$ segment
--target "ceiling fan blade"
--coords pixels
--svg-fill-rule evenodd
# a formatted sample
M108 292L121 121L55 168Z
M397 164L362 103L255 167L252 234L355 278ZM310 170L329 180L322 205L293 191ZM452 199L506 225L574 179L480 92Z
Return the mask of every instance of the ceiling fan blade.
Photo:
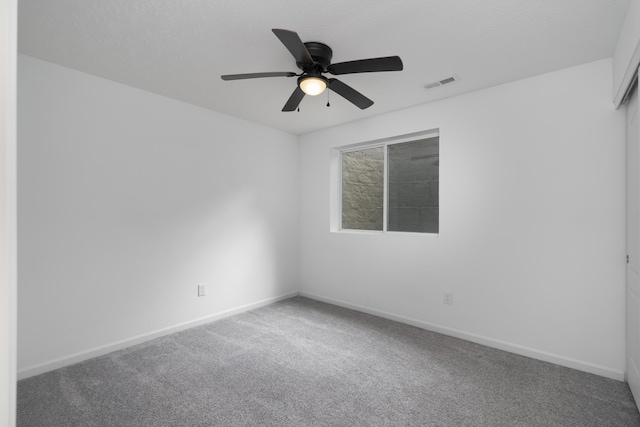
M295 111L298 106L305 95L305 94L298 86L296 88L286 103L282 110L284 112Z
M399 56L392 56L388 57L384 57L367 59L344 62L329 65L327 71L332 74L335 75L371 72L394 71L401 71L403 68L403 63Z
M292 77L298 75L293 72L264 72L262 73L252 73L242 74L222 75L221 78L226 81L233 80L248 79L270 77Z
M361 109L365 109L371 106L374 102L363 95L351 87L340 81L332 78L333 79L328 79L329 83L328 87L332 90L340 95Z
M309 65L312 65L314 62L309 52L297 33L289 30L281 29L272 29L272 31L280 40L290 52L298 63Z

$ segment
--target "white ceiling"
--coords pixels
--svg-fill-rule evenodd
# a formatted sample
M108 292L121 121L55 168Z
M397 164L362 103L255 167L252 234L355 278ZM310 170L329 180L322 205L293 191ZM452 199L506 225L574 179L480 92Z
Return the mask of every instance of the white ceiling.
M335 125L612 56L629 0L318 0L314 1L296 0L19 0L19 52L145 90L296 134L300 134ZM284 77L223 82L219 75L228 74L273 71L298 71L292 56L271 31L272 27L296 31L303 41L322 41L334 50L333 62L394 55L399 55L404 63L404 71L345 75L338 78L376 102L370 109L361 110L334 93L330 94L331 107L326 109L327 95L303 98L299 112L280 112L296 85L295 78ZM427 91L422 86L453 74L459 75L461 81Z

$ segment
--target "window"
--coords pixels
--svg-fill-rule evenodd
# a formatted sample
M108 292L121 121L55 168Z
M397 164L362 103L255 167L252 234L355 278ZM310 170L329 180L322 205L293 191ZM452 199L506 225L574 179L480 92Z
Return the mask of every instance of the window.
M342 153L342 229L383 230L384 180L384 147L374 147Z
M340 196L340 230L362 230L404 232L439 233L439 136L431 131L428 136L393 141L347 148L339 150Z

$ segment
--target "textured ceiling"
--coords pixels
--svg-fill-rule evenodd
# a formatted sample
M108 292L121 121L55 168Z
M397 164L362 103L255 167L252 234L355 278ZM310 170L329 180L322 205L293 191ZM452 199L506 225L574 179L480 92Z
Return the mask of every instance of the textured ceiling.
M246 1L229 0L19 0L19 52L101 77L296 134L300 134L350 121L612 56L629 0L400 0L396 1L346 0L303 1L299 0ZM331 107L326 109L327 95L302 99L299 112L283 113L281 109L296 85L295 79L286 77L224 82L219 77L223 74L276 71L298 71L291 55L273 34L271 28L296 30L302 40L324 42L334 50L333 62L394 55L399 55L405 64L403 71L338 76L342 80L376 102L370 109L361 110L334 93L330 94ZM422 86L453 74L460 76L460 82L426 91Z

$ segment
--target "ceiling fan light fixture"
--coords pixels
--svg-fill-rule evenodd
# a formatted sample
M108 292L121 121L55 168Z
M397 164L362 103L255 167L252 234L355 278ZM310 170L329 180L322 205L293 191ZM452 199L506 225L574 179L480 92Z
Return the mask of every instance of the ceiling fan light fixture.
M299 79L298 84L300 88L306 95L315 96L320 94L324 92L327 87L327 82L325 78L321 76L304 76Z

